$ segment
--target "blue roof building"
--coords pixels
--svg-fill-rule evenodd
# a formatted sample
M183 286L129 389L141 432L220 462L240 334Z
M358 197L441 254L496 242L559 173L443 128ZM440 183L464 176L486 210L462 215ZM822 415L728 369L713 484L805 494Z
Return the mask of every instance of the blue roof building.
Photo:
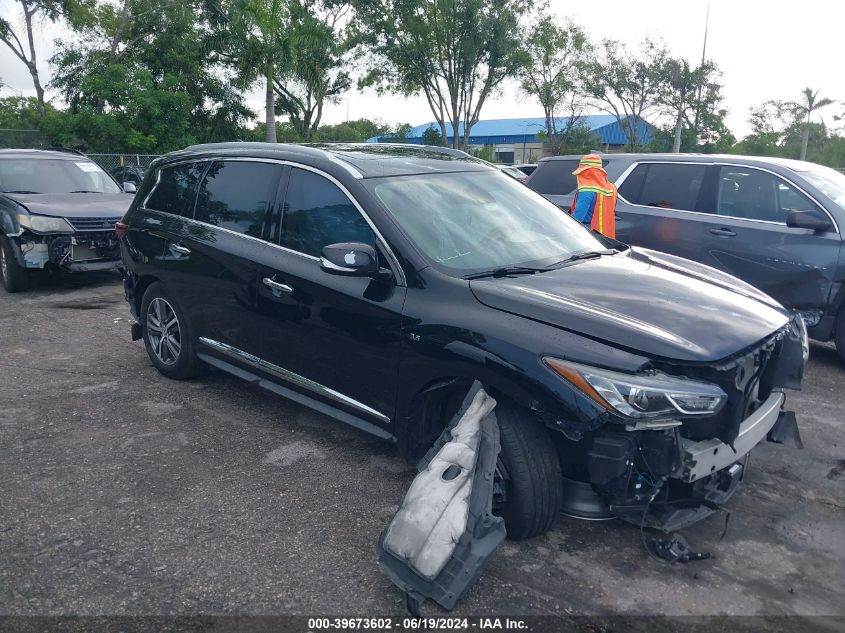
M545 133L546 124L544 116L534 118L521 118L481 120L473 126L467 143L472 146L493 146L496 158L502 162L533 162L543 155L544 138L538 138L538 133ZM597 136L597 149L608 151L622 148L627 142L627 138L619 122L614 115L582 115L577 123L591 130ZM405 142L413 144L422 144L422 137L426 129L433 127L439 134L440 128L435 120L412 128L406 136ZM644 144L649 142L653 135L653 126L639 119L637 127L639 141ZM367 142L390 142L396 140L388 136L370 138ZM564 128L568 122L568 117L556 118L558 130ZM447 122L448 144L453 143L453 133L451 124ZM459 135L463 134L463 123L459 127Z

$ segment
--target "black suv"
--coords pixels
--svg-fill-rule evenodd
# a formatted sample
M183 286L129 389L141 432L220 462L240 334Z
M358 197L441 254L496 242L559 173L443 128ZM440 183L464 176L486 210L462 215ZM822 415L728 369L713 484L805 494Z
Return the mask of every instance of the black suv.
M786 307L802 312L810 337L822 341L835 340L840 355L845 359L845 253L841 231L845 224L845 174L809 162L761 157L667 154L609 154L602 157L606 171L618 188L616 237L624 242L681 256L727 272L762 290ZM572 173L581 157L563 156L544 159L525 184L568 210L577 184Z
M118 240L113 227L129 206L131 199L104 170L85 156L72 152L37 150L0 150L0 278L6 291L15 292L25 288L30 280L29 271L49 269L67 272L102 270L116 268L119 262Z
M760 292L725 274L685 260L600 239L537 194L486 164L452 150L376 144L307 146L235 143L197 146L156 159L119 228L127 299L134 319L133 338L143 338L151 362L163 375L183 380L211 365L397 444L403 454L414 457L432 445L476 378L495 396L502 443L494 508L504 516L510 537L528 537L546 530L561 510L584 517L615 515L671 529L700 519L734 494L749 452L761 439L798 443L794 416L782 410L785 388L800 388L806 340L801 321Z

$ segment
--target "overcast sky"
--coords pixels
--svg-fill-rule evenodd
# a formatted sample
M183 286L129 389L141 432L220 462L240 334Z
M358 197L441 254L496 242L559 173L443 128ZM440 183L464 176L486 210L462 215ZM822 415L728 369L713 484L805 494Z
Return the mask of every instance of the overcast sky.
M723 71L725 106L729 109L728 126L740 137L748 132L748 109L768 99L797 99L803 87L820 88L824 96L845 102L845 73L841 72L845 18L845 2L826 0L711 0L707 56L715 60ZM590 1L551 0L551 8L558 16L567 16L583 26L593 39L612 38L634 45L647 34L663 39L674 55L682 55L695 62L701 56L707 0L618 0ZM326 107L324 123L335 123L360 117L378 118L389 123L405 122L416 125L433 120L424 98L377 97L373 92L350 91L339 105ZM543 116L539 105L520 94L514 83L504 86L503 93L485 104L481 118L497 118ZM25 94L35 95L26 68L0 43L0 79ZM45 60L52 54L52 40L62 32L48 24L42 27L38 45L42 77L49 77L49 67ZM0 0L0 14L6 17L16 16L17 4L10 0ZM249 105L259 113L263 105L263 91L259 89L248 95ZM838 104L820 113L826 121L845 110L845 106ZM4 87L0 94L6 96L17 92Z

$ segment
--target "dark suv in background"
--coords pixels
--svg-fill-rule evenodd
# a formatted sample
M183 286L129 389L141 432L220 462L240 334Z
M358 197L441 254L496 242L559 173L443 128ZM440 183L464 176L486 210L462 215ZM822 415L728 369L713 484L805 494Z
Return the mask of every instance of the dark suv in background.
M812 338L821 341L835 340L840 355L845 358L845 257L841 230L845 227L845 175L834 170L807 162L773 158L707 155L651 154L607 154L602 159L609 178L618 185L617 240L677 255L719 269L752 284L787 307L801 312ZM567 210L577 187L572 171L578 166L579 156L546 157L525 184Z
M751 449L762 439L798 440L794 416L783 410L785 388L799 388L804 365L801 321L755 289L727 275L672 256L605 243L545 199L486 163L453 150L379 144L307 146L255 143L195 146L154 161L119 229L127 300L135 322L132 338L142 338L153 365L164 375L183 380L211 365L397 444L404 455L419 455L432 445L476 379L494 396L502 446L494 507L504 517L510 537L530 537L548 528L562 509L580 516L621 516L673 529L703 517L735 493Z

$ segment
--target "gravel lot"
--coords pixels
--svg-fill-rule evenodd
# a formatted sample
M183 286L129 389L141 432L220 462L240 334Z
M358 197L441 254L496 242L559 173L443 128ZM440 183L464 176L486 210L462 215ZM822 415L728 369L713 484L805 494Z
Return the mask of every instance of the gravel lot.
M219 372L187 383L164 379L150 366L141 342L131 343L121 285L114 275L101 275L48 281L28 293L0 297L0 614L209 614L404 615L402 596L376 568L376 541L415 473L389 445ZM805 447L802 452L766 443L754 452L745 484L732 503L727 535L718 541L726 519L717 515L684 532L693 547L714 552L711 560L685 565L659 563L643 551L638 530L621 522L586 523L563 517L548 535L526 542L506 542L455 612L465 614L761 614L845 615L845 367L831 346L814 344L803 392L789 396L789 405L797 411ZM444 614L429 602L425 614Z

